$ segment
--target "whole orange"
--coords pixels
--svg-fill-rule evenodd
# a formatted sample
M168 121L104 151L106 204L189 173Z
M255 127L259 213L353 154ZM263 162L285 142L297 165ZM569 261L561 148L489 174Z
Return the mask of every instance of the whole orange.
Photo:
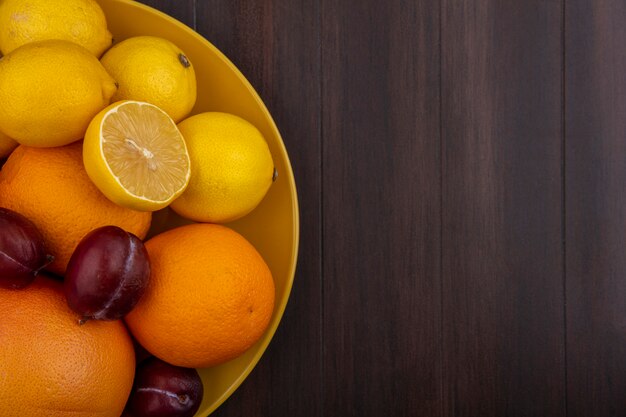
M39 148L20 146L11 154L0 172L0 206L13 210L30 219L41 231L48 249L56 259L47 269L58 274L63 274L73 251L82 238L93 229L108 225L115 225L144 239L150 225L152 213L135 211L120 207L108 200L89 179L82 162L82 141L68 146L52 148Z
M0 416L41 417L117 417L121 415L133 383L135 359L131 338L121 321L91 321L79 326L77 315L70 310L63 295L62 284L40 275L33 284L22 290L0 289L0 380Z
M262 257L244 237L227 227L213 224L193 224L173 229L156 236L146 243L151 262L151 278L147 290L135 308L125 318L128 327L139 343L155 356L174 365L199 368L217 365L240 355L257 341L263 334L269 323L274 307L275 288L271 272Z

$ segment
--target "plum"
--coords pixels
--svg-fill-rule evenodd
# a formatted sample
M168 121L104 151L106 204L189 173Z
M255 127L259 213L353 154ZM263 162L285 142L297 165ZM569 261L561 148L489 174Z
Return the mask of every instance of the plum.
M127 405L127 410L133 417L193 417L201 403L203 395L203 385L198 373L195 369L175 366L167 363L155 357L151 357L137 366L134 384Z
M42 235L35 225L24 216L6 208L0 208L0 286L4 288L18 289L28 286L40 271L55 259L46 253L44 241Z
M64 282L64 291L69 307L81 316L81 324L91 319L102 320L113 320L120 319L133 309L145 291L150 275L150 265L148 255L143 243L138 237L116 226L105 226L92 231L80 241L69 261Z

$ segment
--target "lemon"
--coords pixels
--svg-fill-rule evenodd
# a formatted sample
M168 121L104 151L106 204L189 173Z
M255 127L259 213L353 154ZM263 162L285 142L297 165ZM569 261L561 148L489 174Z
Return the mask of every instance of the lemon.
M1 132L0 133L0 158L4 158L9 156L9 155L18 145L18 143L12 139Z
M232 114L212 112L192 116L179 124L179 128L187 144L193 169L188 188L181 196L171 204L171 208L182 216L195 221L218 223L228 222L244 216L254 209L262 200L272 183L275 173L272 157L266 141L257 128L245 120Z
M121 101L111 105L99 113L91 122L86 133L83 145L83 160L87 174L104 195L120 206L142 211L155 211L165 207L183 192L190 180L190 161L185 142L175 123L164 111L149 103L133 101Z
M91 119L110 102L110 98L116 90L115 81L109 76L96 58L84 48L71 42L58 40L49 40L26 44L0 59L0 130L21 144L38 147L62 146L82 138Z
M189 114L196 101L197 92L195 72L191 63L184 53L173 43L165 39L149 36L140 36L127 39L112 47L101 59L102 64L119 84L119 88L112 100L134 100L147 102L155 105L166 111L175 122L179 122Z
M108 31L105 15L96 0L3 0L0 3L0 49L5 55L22 45L35 41L54 39L66 40L79 44L98 57L111 45L113 35Z

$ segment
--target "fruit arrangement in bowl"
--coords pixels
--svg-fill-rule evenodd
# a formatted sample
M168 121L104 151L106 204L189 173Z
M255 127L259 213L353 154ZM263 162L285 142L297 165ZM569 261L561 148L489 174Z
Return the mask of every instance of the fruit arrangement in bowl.
M291 289L298 246L298 210L293 177L285 148L267 109L239 71L216 48L186 26L146 6L127 0L3 0L0 4L0 183L0 344L0 415L41 416L205 416L219 406L243 381L261 357L279 323Z

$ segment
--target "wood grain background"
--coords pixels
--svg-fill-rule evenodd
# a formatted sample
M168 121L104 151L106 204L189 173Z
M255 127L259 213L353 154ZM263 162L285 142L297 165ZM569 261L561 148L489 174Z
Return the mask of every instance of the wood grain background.
M249 378L214 416L454 416L463 417L544 416L626 417L626 3L621 0L391 0L385 1L281 0L142 0L191 26L217 46L240 68L266 102L283 136L295 171L301 210L301 243L296 280L284 319L270 347Z

